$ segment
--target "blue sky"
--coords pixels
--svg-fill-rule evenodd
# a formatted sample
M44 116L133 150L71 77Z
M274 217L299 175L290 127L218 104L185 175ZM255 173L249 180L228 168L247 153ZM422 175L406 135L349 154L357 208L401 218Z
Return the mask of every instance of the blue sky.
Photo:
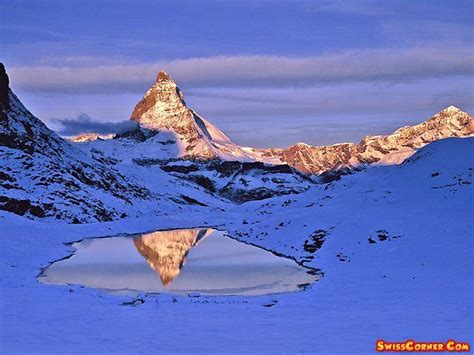
M471 113L474 108L473 89L474 57L472 16L474 1L350 1L272 1L268 0L160 1L30 1L0 0L0 60L4 62L11 77L11 86L31 111L53 128L58 130L77 119L84 122L75 126L105 129L105 122L121 122L128 119L135 105L153 82L157 71L162 68L169 72L184 92L188 105L224 130L237 143L259 147L286 146L301 141L316 145L359 140L365 135L387 133L402 125L418 123L452 103Z

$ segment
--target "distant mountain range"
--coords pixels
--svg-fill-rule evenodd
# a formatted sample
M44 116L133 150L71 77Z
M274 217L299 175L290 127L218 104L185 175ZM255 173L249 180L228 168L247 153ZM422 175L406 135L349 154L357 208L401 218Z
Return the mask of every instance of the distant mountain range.
M143 135L143 140L152 135L159 135L160 141L176 146L169 158L200 159L210 159L217 158L225 160L252 161L260 161L271 164L287 164L305 173L319 175L330 171L347 169L375 163L384 164L398 164L411 155L419 148L436 140L451 137L466 137L474 134L474 122L470 115L453 106L449 106L419 125L402 127L389 135L367 136L358 144L347 143L324 146L311 146L303 143L299 143L285 149L274 148L264 149L255 149L236 145L219 129L187 106L182 92L166 72L160 71L155 83L136 106L131 116L131 120L136 121ZM105 137L89 133L88 140ZM84 135L72 138L72 141L84 141Z
M451 105L420 125L403 127L388 136L367 136L359 144L349 143L317 147L300 143L285 149L257 149L240 146L234 143L219 129L187 106L182 93L170 76L161 70L155 82L135 108L130 118L137 123L135 128L123 134L102 136L94 133L82 134L67 141L49 129L26 109L9 87L9 79L2 64L0 70L0 154L2 158L0 169L0 209L33 218L48 217L79 223L91 221L105 221L148 213L165 214L179 213L183 204L199 209L221 210L232 204L303 192L315 185L337 179L343 174L351 173L372 164L398 164L425 145L437 140L450 137L468 137L474 134L473 117Z

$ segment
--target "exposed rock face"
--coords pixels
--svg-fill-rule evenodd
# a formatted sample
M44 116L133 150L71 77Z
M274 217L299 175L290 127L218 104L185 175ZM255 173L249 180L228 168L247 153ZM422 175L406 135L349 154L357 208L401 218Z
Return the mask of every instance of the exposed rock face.
M158 75L155 83L147 92L143 98L136 106L131 115L131 120L138 122L142 128L158 131L167 128L175 129L179 133L188 133L188 130L193 131L192 127L188 127L193 123L192 112L186 106L183 95L175 83L166 72L160 71Z
M9 78L7 74L4 66L3 63L0 63L0 109L3 108L8 108L9 104Z
M366 136L359 144L347 143L325 146L312 146L302 143L297 144L286 149L279 150L275 149L257 150L256 153L263 159L279 159L303 172L318 175L336 170L343 170L349 168L355 168L362 165L375 163L384 164L399 164L414 153L418 149L436 140L452 137L466 137L474 135L474 120L469 114L451 105L420 125L402 127L390 135L382 136Z
M58 156L63 153L63 140L58 136L47 128L42 122L35 117L24 107L16 96L8 87L9 80L2 64L0 68L0 87L1 99L0 124L0 146L17 149L29 155L36 153L47 155Z
M178 275L186 262L186 258L190 250L200 241L212 233L213 229L189 229L185 230L161 231L146 234L135 238L133 241L139 253L143 256L150 267L157 272L164 286L169 285Z
M223 132L192 110L187 107L184 100L184 96L176 84L166 72L160 71L154 84L147 92L143 98L136 106L131 116L131 120L138 122L142 129L171 134L176 142L179 151L175 158L199 158L208 159L219 158L240 159L244 158L251 159L241 148L234 144L230 140Z
M216 159L211 161L196 161L191 164L181 165L177 162L171 162L167 164L161 165L161 169L183 179L193 182L211 192L237 203L241 203L254 200L259 200L277 196L301 193L307 190L313 185L313 181L307 176L286 164L272 165L261 162L250 162L224 161Z
M436 140L452 137L466 137L474 134L474 122L472 117L467 113L454 106L450 106L432 117L428 120L416 126L409 126L403 127L391 134L386 136L369 136L363 139L360 145L364 153L371 158L376 159L382 157L377 152L379 147L390 152L399 151L403 148L419 148Z
M301 171L311 174L319 174L328 170L339 169L346 165L357 164L357 159L355 155L357 150L355 144L341 144L329 146L317 147L310 146L305 144L300 143L286 149L281 152L281 160L286 162L290 165Z
M0 75L2 98L0 114L0 154L2 161L0 168L0 209L23 215L42 217L49 216L76 222L91 221L96 220L100 221L111 220L121 215L120 207L131 203L132 198L146 198L150 196L147 190L125 180L123 175L98 161L84 158L83 152L72 146L46 127L41 121L30 113L8 87L8 77L1 65ZM7 90L8 99L2 94Z

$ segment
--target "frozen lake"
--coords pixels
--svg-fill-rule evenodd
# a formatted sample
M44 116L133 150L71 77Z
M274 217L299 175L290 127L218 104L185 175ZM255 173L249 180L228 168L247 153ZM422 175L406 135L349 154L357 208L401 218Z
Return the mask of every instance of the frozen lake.
M190 294L195 293L206 295L259 295L299 291L305 286L314 282L319 278L310 269L300 266L292 260L277 256L260 248L231 239L223 232L211 229L179 229L181 230L161 231L131 236L85 239L72 245L77 250L71 257L53 263L40 274L39 279L42 283L55 284L77 284L113 292Z

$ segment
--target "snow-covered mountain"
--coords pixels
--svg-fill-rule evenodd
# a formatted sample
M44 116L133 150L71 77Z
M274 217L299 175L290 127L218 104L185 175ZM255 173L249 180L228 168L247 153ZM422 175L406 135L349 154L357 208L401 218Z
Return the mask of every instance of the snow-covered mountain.
M239 147L231 142L229 138L220 130L195 112L187 107L181 90L166 72L160 71L153 86L149 89L143 98L136 106L131 116L131 121L136 121L147 136L158 135L155 140L176 146L174 158L197 158L206 159L219 158L227 160L253 160L251 156Z
M49 129L26 109L9 87L9 79L2 64L0 75L2 94L0 124L0 152L2 159L0 170L0 209L31 217L52 217L74 222L103 221L150 213L163 214L178 212L182 205L191 205L197 208L220 209L231 201L238 202L306 191L314 182L287 165L276 168L257 162L231 162L228 155L217 156L214 152L221 152L224 148L242 155L220 131L198 117L182 103L174 101L180 91L164 73L159 74L157 82L131 116L138 119L139 128L121 137L86 134L69 141L65 140ZM143 110L151 100L155 103L153 109L169 113L155 116L155 111ZM175 104L178 108L176 112L168 109ZM194 158L194 161L184 161L177 158ZM152 100L150 92L157 95ZM170 97L173 89L176 97Z
M160 71L155 82L135 108L130 118L138 124L136 129L113 137L89 133L73 137L70 141L81 144L76 145L90 156L100 155L104 159L115 162L115 168L135 174L139 171L148 176L153 174L162 175L164 171L177 178L191 182L210 193L238 203L280 195L304 192L314 183L309 177L282 162L278 162L278 166L256 158L253 154L235 144L220 130L186 106L181 91L167 73Z
M150 180L146 172L142 175L136 173L133 167L119 171L116 159L105 156L102 152L93 149L87 154L76 144L71 144L46 127L42 122L28 111L9 87L9 79L2 64L0 70L1 109L0 114L0 154L2 163L0 167L0 209L29 217L50 217L76 223L114 220L130 216L141 216L144 210L167 214L179 211L182 205L192 205L197 208L205 206L212 210L214 204L221 208L225 203L222 198L213 196L195 184L176 178L169 174L162 173Z
M275 245L282 246L288 242L288 229L301 236L297 243L295 239L277 251L293 256L293 247L297 244L300 260L316 267L321 264L317 257L336 262L340 259L350 260L352 254L342 251L350 249L357 253L356 249L364 249L358 243L377 244L396 244L399 236L411 233L413 238L412 242L422 246L430 240L432 231L437 229L432 225L443 225L445 229L438 233L452 235L454 229L472 230L472 224L469 218L464 222L462 215L471 213L474 207L473 177L474 173L474 137L468 138L450 138L438 140L423 147L401 164L395 165L378 165L356 174L345 176L342 180L316 186L301 194L274 198L265 203L242 205L246 212L241 212L246 223L239 224L237 233L250 242L259 243L268 249ZM461 232L455 238L465 238L464 243L472 243L472 234ZM336 231L342 240L333 244ZM311 228L308 221L315 221ZM264 238L270 233L272 238Z
M232 142L217 128L186 106L182 93L167 73L160 72L155 83L136 107L130 118L138 124L134 130L118 135L85 134L66 141L50 130L27 110L9 88L9 79L2 65L1 70L1 93L0 152L3 164L0 168L0 209L32 217L52 217L75 222L102 221L134 216L178 213L185 205L197 209L220 210L236 203L272 198L278 196L304 193L317 183L330 181L342 174L374 163L383 164L400 163L419 148L433 141L448 137L472 136L474 129L473 119L470 115L454 107L447 108L420 125L402 128L390 135L367 137L359 144L346 143L324 147L314 147L304 144L298 144L287 149L256 149L240 147ZM311 174L324 175L319 179L314 179Z
M303 172L317 175L339 171L345 171L368 164L399 164L415 153L417 149L437 140L452 137L468 137L474 135L474 121L472 116L456 107L449 106L421 124L413 126L405 126L388 135L366 136L359 144L351 143L345 143L326 146L312 146L302 143L297 144L285 149L260 149L250 150L261 160L271 159L274 161L279 160Z
M331 181L343 174L362 169L369 164L398 164L411 155L419 148L435 140L450 137L465 137L474 134L473 120L470 115L452 106L440 112L427 121L415 126L404 127L387 136L367 136L359 144L347 143L318 147L300 143L285 149L272 148L268 149L255 149L236 145L221 131L194 111L186 106L183 93L167 73L160 71L155 82L135 108L130 119L138 123L137 129L114 137L122 143L113 142L107 137L94 134L82 135L71 139L76 142L92 142L80 146L86 150L92 148L119 161L124 161L133 156L133 160L143 165L159 165L175 176L196 182L210 191L239 202L260 198L266 198L281 194L298 193L306 190L311 184L311 180L289 168L288 165L306 175L322 175L321 182ZM187 168L176 168L176 165L188 164ZM175 163L176 159L187 162ZM111 146L122 146L115 148L111 151ZM246 169L236 169L237 165ZM275 172L280 174L270 178Z
M259 149L237 146L224 133L193 110L187 107L184 101L184 95L167 73L160 71L154 84L136 106L130 118L140 124L138 129L125 135L142 141L149 140L165 146L159 159L217 159L231 161L258 161L270 164L287 164L306 174L315 175L323 174L327 181L337 175L361 168L369 164L398 164L411 155L418 149L431 142L448 137L465 137L474 135L474 121L470 115L453 106L448 107L419 125L402 127L389 135L367 136L359 143L345 143L326 146L313 146L303 143L299 143L284 149L275 148ZM90 134L76 137L72 141L82 142L106 138L99 135Z
M128 180L119 172L95 159L87 159L82 152L65 141L55 133L47 128L42 122L31 114L9 88L9 79L2 64L0 70L1 105L0 116L0 154L2 158L0 169L0 208L17 214L41 217L47 216L79 222L78 215L87 215L89 219L102 221L115 219L125 215L121 210L135 200L149 199L153 196L148 190Z

